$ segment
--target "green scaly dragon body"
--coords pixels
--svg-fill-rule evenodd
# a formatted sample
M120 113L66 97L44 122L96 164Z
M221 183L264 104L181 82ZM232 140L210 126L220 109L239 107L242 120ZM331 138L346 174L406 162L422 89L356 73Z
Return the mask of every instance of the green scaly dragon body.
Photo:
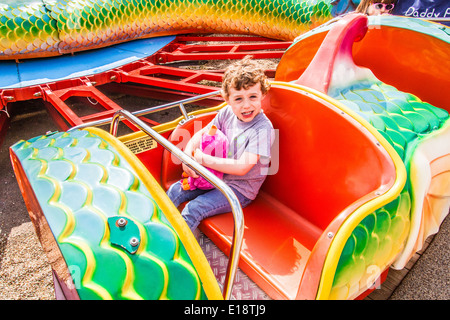
M116 43L141 38L192 32L238 33L253 34L279 39L292 40L300 34L330 19L330 0L187 0L86 0L58 1L46 0L40 1L30 0L11 4L0 4L0 59L18 59L51 56L106 46Z

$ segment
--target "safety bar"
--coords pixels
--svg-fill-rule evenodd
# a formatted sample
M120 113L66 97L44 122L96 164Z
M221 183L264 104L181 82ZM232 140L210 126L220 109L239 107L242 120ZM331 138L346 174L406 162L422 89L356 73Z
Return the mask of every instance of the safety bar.
M184 104L191 103L214 96L220 95L221 91L219 90L208 93L176 101L165 104L136 111L130 113L135 116L142 116L171 108L177 106L179 107L181 112L185 119L181 120L181 125L185 121L190 120L184 107ZM112 122L114 116L107 118L98 120L78 125L71 128L67 131L70 131L87 127L93 127L107 124Z
M230 204L234 220L234 228L232 245L228 262L227 271L222 294L225 299L230 299L232 287L234 282L238 265L243 238L244 226L244 221L242 208L237 197L229 186L216 176L166 139L132 113L126 110L119 110L114 115L111 122L111 133L115 134L121 117L125 118L154 139L166 149L177 157L181 161L192 169L196 171L225 195Z

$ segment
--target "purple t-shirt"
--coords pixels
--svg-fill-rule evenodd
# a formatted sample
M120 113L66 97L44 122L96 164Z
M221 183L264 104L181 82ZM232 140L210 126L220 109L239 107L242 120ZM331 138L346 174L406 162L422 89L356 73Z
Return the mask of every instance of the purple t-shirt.
M265 114L261 111L251 122L244 122L238 119L232 110L230 106L223 107L209 125L213 124L227 136L229 143L227 158L239 159L244 152L260 155L260 159L247 174L240 176L228 174L224 175L223 179L228 185L233 187L243 195L249 199L255 199L259 190L267 175L269 169L271 154L271 147L275 137L275 133L272 124Z

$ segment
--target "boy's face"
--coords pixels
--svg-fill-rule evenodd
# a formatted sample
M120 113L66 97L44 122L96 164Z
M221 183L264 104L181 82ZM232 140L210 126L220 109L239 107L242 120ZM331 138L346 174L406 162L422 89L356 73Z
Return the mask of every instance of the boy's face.
M261 102L264 97L264 95L261 90L261 86L259 82L253 86L246 89L237 90L233 88L229 88L229 95L226 101L231 107L233 112L241 121L246 122L250 122L260 113L261 109Z

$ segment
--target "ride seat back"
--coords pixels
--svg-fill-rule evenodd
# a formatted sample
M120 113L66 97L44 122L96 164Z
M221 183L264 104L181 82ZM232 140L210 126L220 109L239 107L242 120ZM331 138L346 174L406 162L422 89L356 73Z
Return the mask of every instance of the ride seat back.
M278 155L271 154L278 162L276 170L271 170L273 174L269 175L262 187L263 190L324 231L332 220L351 204L362 197L366 196L392 180L395 169L386 151L380 147L378 141L354 119L329 102L300 89L283 85L272 85L269 96L264 100L263 109L278 132L278 145L274 150Z

